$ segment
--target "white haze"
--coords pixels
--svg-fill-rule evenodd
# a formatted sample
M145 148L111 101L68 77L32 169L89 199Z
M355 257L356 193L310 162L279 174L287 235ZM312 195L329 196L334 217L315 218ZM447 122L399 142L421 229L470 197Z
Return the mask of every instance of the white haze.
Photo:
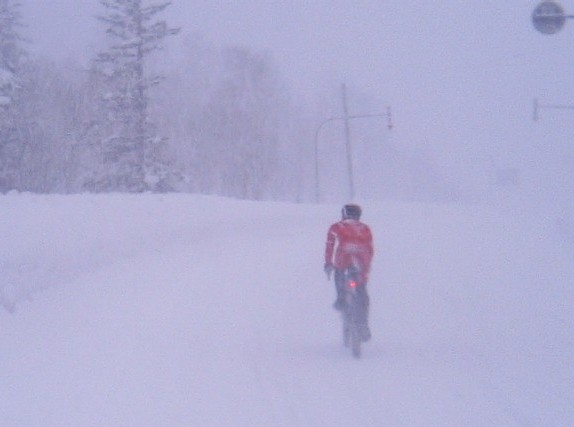
M373 114L392 106L394 128L390 133L380 120L352 121L353 146L358 165L357 192L375 229L377 255L372 285L374 339L358 364L340 347L336 317L329 306L333 290L321 274L323 234L339 206L248 203L191 196L2 196L0 214L3 237L0 278L2 339L7 349L0 367L0 423L9 426L151 425L392 426L570 425L574 423L572 385L573 336L572 258L574 235L574 111L541 109L537 123L532 120L534 97L544 104L574 105L574 25L570 21L558 35L544 36L533 29L529 17L538 1L445 1L438 3L409 0L313 1L174 1L164 16L183 32L162 52L165 70L181 66L186 41L198 35L215 44L238 44L271 54L301 107L314 111L317 122L341 114L340 84L347 83L351 114ZM23 0L23 17L32 52L75 67L87 62L102 43L101 27L93 17L101 10L96 0ZM380 165L394 164L393 174L413 166L412 158L423 158L437 170L446 187L427 198L451 203L403 203L381 199L380 194L406 200L403 186L386 192L390 172ZM324 159L321 175L325 200L338 201L346 197L346 176L331 176ZM340 128L329 128L321 134L321 147L341 147ZM425 190L429 174L408 170L411 185ZM314 184L309 173L301 178L310 195ZM296 143L314 145L312 133ZM574 0L560 2L573 15ZM358 397L358 409L344 405Z
M529 17L537 2L511 1L433 2L364 0L355 2L319 0L315 1L271 2L259 0L205 2L174 1L164 14L171 24L183 28L180 37L170 41L162 60L179 65L186 40L197 35L219 45L234 44L269 52L288 81L299 105L315 108L320 98L317 120L341 115L340 83L348 84L351 114L381 114L391 105L395 129L389 134L379 118L352 122L352 135L359 154L363 140L368 140L367 157L379 158L377 142L389 141L404 152L427 155L439 166L441 174L473 191L487 192L501 170L516 169L523 185L556 184L553 188L553 200L563 192L571 193L569 164L563 164L574 155L571 140L574 129L572 112L543 109L539 123L532 120L534 97L547 104L567 104L574 101L573 67L574 61L574 29L569 22L558 35L546 36L535 31ZM97 1L87 0L53 0L49 2L26 0L23 10L33 51L60 60L73 58L81 63L91 59L102 38L102 27L93 17L102 11ZM574 1L562 1L565 10L574 11ZM548 188L534 188L537 195L548 194ZM322 139L320 144L327 145L331 142ZM308 134L310 147L314 142Z
M370 280L372 341L364 346L362 359L356 361L342 344L340 317L331 307L335 292L322 271L322 253L327 226L337 218L338 205L245 202L195 195L71 195L67 196L14 194L0 197L0 232L9 243L0 247L0 309L0 338L3 346L0 367L0 425L13 427L122 426L158 427L328 426L395 427L569 426L574 422L572 361L574 356L573 287L574 228L567 233L559 225L513 201L493 205L380 202L364 204L364 219L372 226L377 250Z

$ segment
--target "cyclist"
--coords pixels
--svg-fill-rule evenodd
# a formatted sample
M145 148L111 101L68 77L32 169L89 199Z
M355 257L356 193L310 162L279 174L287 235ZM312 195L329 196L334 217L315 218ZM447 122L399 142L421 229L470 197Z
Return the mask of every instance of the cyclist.
M328 231L325 248L325 259L324 270L329 278L334 271L334 275L337 298L333 305L335 309L340 310L344 308L345 269L353 267L358 271L356 279L358 283L360 293L364 303L365 315L367 318L369 299L366 288L374 251L372 235L369 226L360 221L362 210L358 204L345 204L342 209L342 220L331 225ZM370 333L367 326L366 333L370 338Z

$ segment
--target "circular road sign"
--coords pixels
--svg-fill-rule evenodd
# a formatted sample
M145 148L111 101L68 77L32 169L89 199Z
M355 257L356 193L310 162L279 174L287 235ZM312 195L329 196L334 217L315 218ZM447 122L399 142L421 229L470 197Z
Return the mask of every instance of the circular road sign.
M554 34L561 30L567 18L561 6L557 3L553 1L542 1L534 10L532 14L532 21L535 28L543 34Z

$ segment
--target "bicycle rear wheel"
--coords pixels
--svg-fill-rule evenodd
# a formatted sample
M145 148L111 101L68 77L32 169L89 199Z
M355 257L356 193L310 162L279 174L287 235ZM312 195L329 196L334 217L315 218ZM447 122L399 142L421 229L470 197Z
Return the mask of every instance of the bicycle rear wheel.
M342 326L343 339L343 343L345 347L350 347L351 343L351 330L349 322L343 317Z
M350 335L350 339L351 349L353 357L358 358L360 358L361 354L361 344L362 340L357 327L354 324L353 330Z

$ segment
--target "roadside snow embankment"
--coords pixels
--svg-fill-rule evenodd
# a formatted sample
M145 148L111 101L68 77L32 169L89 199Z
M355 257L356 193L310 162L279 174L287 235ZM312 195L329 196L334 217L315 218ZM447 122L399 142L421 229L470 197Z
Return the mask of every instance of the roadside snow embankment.
M20 301L31 298L38 291L73 280L82 274L93 272L104 266L160 248L164 245L178 245L190 240L209 238L201 234L216 231L224 227L220 222L220 213L210 217L210 212L220 212L226 209L226 204L221 199L197 196L193 196L194 203L189 203L190 197L175 195L164 196L150 195L76 195L69 196L16 194L0 197L0 234L4 243L0 246L0 305L12 312ZM239 217L240 213L226 212L226 218Z

